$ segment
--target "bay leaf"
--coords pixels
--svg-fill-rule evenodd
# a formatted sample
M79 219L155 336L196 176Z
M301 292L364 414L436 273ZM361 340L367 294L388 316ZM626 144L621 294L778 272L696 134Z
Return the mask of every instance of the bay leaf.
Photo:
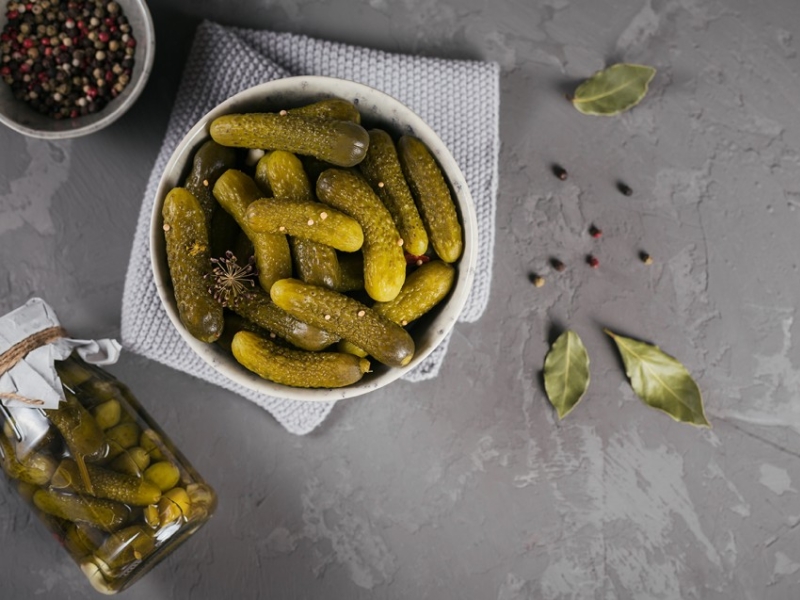
M573 331L565 331L556 339L546 357L544 365L544 379L545 389L549 400L556 410L560 420L569 414L581 399L587 390L590 381L589 364L589 357L581 338Z
M576 109L582 113L592 115L613 116L631 108L640 102L647 93L649 84L657 71L652 67L638 64L619 63L596 73L577 88L572 101Z
M657 346L615 334L605 328L604 332L614 340L622 356L628 378L634 391L643 402L670 415L676 421L689 423L693 425L711 427L704 414L701 392L686 367L673 357L665 353Z

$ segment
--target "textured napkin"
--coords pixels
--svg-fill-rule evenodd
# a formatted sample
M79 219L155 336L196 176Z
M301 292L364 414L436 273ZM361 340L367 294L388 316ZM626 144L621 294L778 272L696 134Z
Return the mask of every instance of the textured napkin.
M499 142L499 67L493 63L407 56L319 40L299 35L225 27L205 21L198 27L162 145L147 186L137 226L123 296L121 332L124 348L237 393L269 411L290 432L301 435L310 432L326 418L335 402L313 403L266 396L237 385L213 370L189 348L169 320L159 300L149 259L149 224L159 179L175 147L199 118L228 97L259 83L289 76L318 75L347 79L374 87L394 97L416 112L443 140L463 172L476 206L479 248L474 286L459 320L472 323L484 313L489 295L493 252ZM449 337L404 379L418 381L435 377L448 349Z

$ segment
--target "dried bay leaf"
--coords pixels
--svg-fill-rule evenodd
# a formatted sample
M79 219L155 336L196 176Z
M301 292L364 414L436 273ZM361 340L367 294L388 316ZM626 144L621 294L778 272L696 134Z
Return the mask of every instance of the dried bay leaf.
M544 380L545 388L548 398L557 411L559 419L563 419L577 404L586 392L590 381L588 353L580 337L574 331L565 331L556 339L546 357L544 365Z
M618 335L606 329L605 333L609 335L615 342L623 359L627 375L635 392L643 402L668 414L675 420L699 426L711 427L705 417L700 390L688 371L680 362L656 346Z
M610 116L618 114L633 107L641 101L647 93L649 84L657 71L652 67L643 65L619 63L596 73L577 88L572 101L576 109L584 114Z

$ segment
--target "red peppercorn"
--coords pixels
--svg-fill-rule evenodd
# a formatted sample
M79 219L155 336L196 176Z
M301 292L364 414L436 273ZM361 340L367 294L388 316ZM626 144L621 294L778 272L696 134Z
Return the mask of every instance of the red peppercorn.
M27 3L26 5L26 9L27 11L31 11L33 7L33 4L31 3Z
M106 32L99 32L98 34L98 38L101 42L105 43L109 41L110 37L108 33Z
M22 44L24 48L29 49L36 45L36 41L34 39L30 38L25 38Z
M49 57L50 56L52 55L52 48L50 47L46 47L44 50L44 54Z
M107 27L111 27L114 23L114 19L108 17L106 18L105 18L103 22Z
M105 73L105 80L108 82L110 82L114 80L114 73L110 70Z
M97 88L93 87L90 87L86 92L86 94L89 98L93 99L97 97L98 92Z
M7 66L3 66L0 70L0 75L2 76L6 76L11 74L11 68Z
M9 20L13 20L17 19L19 15L18 11L14 10L7 12L7 17Z
M51 42L50 43L50 38L46 37L43 37L40 41L40 43L44 46L49 46Z
M587 263L590 267L594 268L598 268L600 263L598 259L594 256L590 254L587 258Z
M30 71L30 65L27 63L22 63L19 67L20 71L23 73L29 73Z
M48 81L49 79L49 77L47 73L43 71L38 74L38 79L42 82Z
M73 109L70 113L70 118L76 118L79 116L79 112L77 110Z
M126 46L132 48L136 46L136 41L134 38L130 38L127 43Z

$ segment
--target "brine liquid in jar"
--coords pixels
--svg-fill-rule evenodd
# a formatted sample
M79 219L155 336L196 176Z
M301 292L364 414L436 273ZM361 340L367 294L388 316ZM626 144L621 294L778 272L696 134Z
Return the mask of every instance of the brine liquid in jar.
M74 354L68 358L54 363L67 397L54 409L0 406L0 463L15 487L74 559L98 591L109 594L123 590L149 570L209 519L216 506L216 495L147 414L125 385L101 369L88 364Z

